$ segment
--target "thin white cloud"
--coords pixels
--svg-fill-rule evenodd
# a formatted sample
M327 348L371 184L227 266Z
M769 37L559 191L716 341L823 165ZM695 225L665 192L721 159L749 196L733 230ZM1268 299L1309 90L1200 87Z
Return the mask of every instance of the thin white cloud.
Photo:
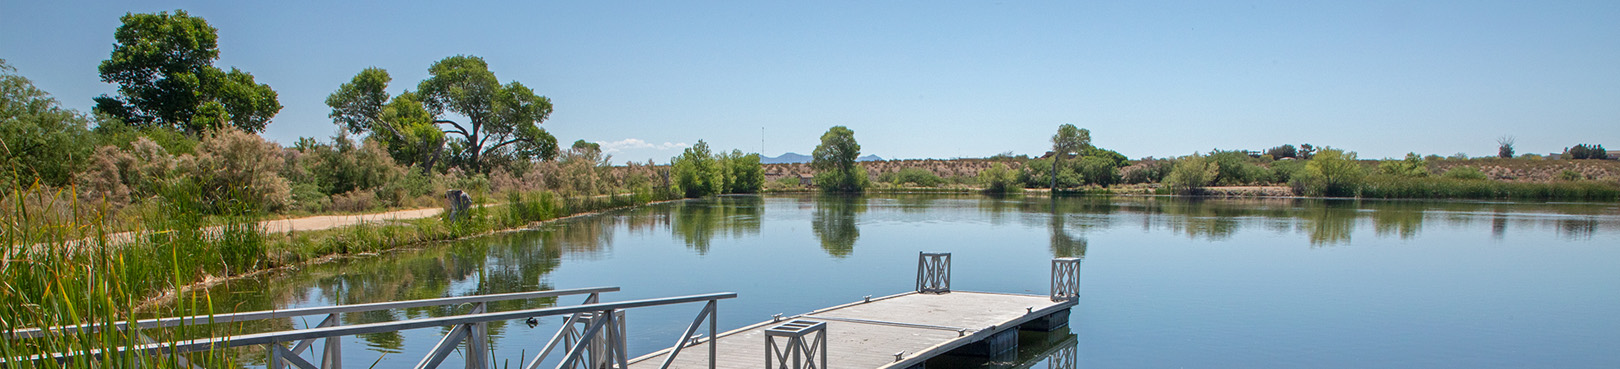
M637 138L629 138L624 140L609 142L596 142L601 146L603 153L614 153L632 149L653 149L658 150L683 149L690 146L688 143L675 143L665 142L661 144L653 144Z

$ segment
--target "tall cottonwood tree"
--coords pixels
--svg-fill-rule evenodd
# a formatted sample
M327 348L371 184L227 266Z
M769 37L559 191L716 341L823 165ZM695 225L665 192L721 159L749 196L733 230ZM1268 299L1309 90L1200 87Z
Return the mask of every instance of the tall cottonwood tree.
M1071 124L1063 124L1052 138L1053 148L1053 168L1049 188L1054 191L1056 190L1060 159L1064 157L1076 154L1090 146L1090 134L1089 130L1078 128Z
M549 99L535 94L532 90L518 82L510 82L502 86L481 57L458 55L435 62L429 69L430 77L419 84L418 89L422 102L444 133L453 137L450 143L455 155L474 170L484 172L490 170L490 159L554 159L558 151L556 139L538 126L552 113L553 107ZM465 118L462 122L448 118L446 113L453 113Z
M248 132L261 132L282 107L277 100L277 93L267 85L256 83L251 74L232 68L228 72L212 65L218 57L217 30L201 18L189 16L183 9L173 13L141 14L128 13L121 18L122 24L115 32L115 45L110 57L99 65L101 81L119 85L117 97L104 95L97 97L95 111L114 117L136 127L158 126L178 129L194 135L229 125Z
M338 126L354 134L369 133L385 144L396 162L418 166L425 172L430 171L436 162L445 142L445 135L433 122L433 117L426 109L418 95L407 91L391 98L386 90L392 79L386 70L374 67L363 70L349 82L343 84L326 99L326 104L333 109L329 115Z

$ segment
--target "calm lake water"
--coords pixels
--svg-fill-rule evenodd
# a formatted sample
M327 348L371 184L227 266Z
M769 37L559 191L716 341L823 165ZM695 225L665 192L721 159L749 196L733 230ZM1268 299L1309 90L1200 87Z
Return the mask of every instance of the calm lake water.
M1579 204L1294 200L1203 200L1127 197L993 197L954 195L889 195L866 197L734 196L662 204L551 223L535 229L326 264L215 289L213 298L237 311L615 285L623 290L603 295L609 301L731 291L740 297L720 302L719 325L722 332L766 319L913 289L917 252L953 252L953 289L1046 294L1051 257L1083 256L1080 304L1072 312L1070 329L1025 345L1019 361L1045 368L1043 353L1073 347L1079 367L1505 367L1620 368L1620 209L1614 204ZM368 367L384 352L379 368L411 367L443 334L440 328L346 338L345 367ZM694 305L629 310L627 318L632 357L667 347L702 306ZM496 358L518 367L558 329L561 319L547 318L535 329L516 321L491 325ZM346 317L347 324L443 315L459 309L454 307L371 313ZM302 327L320 321L314 316L308 320L271 322L255 329ZM543 307L552 301L496 304L494 310ZM943 367L1020 364L953 361L930 364ZM581 297L563 297L560 304L577 304Z

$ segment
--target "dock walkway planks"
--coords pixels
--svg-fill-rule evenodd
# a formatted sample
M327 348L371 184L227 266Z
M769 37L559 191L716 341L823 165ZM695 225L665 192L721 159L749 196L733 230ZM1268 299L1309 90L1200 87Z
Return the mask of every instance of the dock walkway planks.
M717 342L717 368L764 368L766 359L766 341L764 330L792 319L805 319L826 322L828 368L907 368L959 347L988 338L994 334L1042 317L1068 309L1077 303L1072 299L1054 302L1048 296L957 291L940 294L930 294L911 292L823 309L777 322L767 321L721 334ZM670 368L708 368L707 342L685 347ZM630 368L659 368L668 349L630 360ZM901 360L896 360L895 353L905 352Z

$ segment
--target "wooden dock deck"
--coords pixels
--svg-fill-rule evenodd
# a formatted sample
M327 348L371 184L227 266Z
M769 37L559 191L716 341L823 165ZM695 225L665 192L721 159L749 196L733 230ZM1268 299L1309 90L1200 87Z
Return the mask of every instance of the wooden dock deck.
M911 292L832 307L776 321L767 321L721 334L716 342L716 364L718 368L763 368L767 358L767 340L765 330L792 320L807 320L825 323L827 368L912 368L931 358L974 343L987 340L998 334L1015 333L1019 326L1045 319L1059 319L1066 324L1069 309L1077 303L1075 299L1054 300L1050 296L977 292L954 291L942 293ZM706 342L689 346L678 355L670 368L708 368L709 362ZM657 368L664 362L668 349L630 360L630 368Z

